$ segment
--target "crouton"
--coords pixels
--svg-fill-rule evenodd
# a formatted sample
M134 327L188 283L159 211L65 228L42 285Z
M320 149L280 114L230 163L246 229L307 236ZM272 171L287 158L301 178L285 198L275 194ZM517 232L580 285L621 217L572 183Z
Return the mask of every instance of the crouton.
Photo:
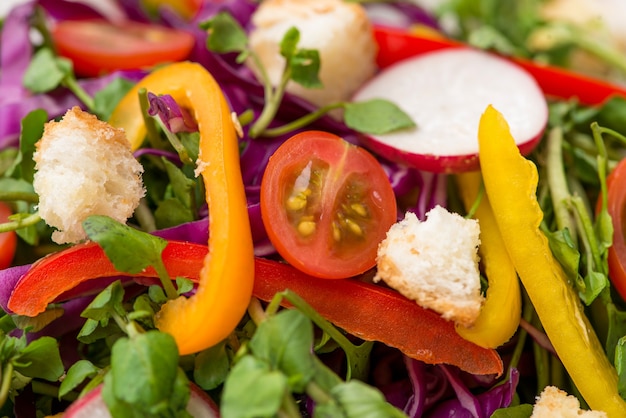
M472 326L479 314L485 296L481 295L478 248L480 244L478 221L464 218L437 205L426 214L427 219L421 223L414 213L407 213L403 220L393 225L379 246L377 257L377 271L374 281L382 281L408 298L416 301L419 305L437 312L444 318L466 326Z
M123 131L99 120L94 116L75 106L66 113L61 121L46 123L42 138L36 145L36 150L33 156L36 164L33 184L35 191L39 196L38 211L44 222L57 229L52 234L53 241L60 243L74 243L87 238L81 224L88 216L97 214L110 216L120 222L125 222L133 213L145 193L141 177L144 167L133 157L129 143Z
M538 397L534 406L531 418L607 418L607 413L600 411L592 411L580 409L580 403L577 398L554 386L546 386Z
M294 26L300 31L299 48L318 50L321 59L319 77L324 87L320 89L309 89L291 81L287 86L287 91L305 99L319 107L339 101L347 101L360 86L376 72L375 60L377 49L372 26L364 9L361 5L340 0L264 0L252 17L253 28L249 36L249 46L258 56L268 75L269 80L275 87L279 82L286 62L279 52L280 42L287 31ZM248 60L247 64L259 78L260 72L252 60Z

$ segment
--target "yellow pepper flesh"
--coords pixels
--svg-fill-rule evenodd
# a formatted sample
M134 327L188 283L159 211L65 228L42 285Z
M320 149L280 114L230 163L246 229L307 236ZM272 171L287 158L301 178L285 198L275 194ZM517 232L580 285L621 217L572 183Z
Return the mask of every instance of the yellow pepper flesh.
M617 387L617 373L609 361L598 338L584 313L581 301L550 250L547 239L539 228L543 215L536 198L538 172L534 163L522 157L510 132L508 124L502 115L490 105L481 117L479 128L479 156L485 187L501 234L507 250L543 326L565 368L583 397L592 409L606 412L609 417L626 417L626 402L620 397Z
M235 328L245 313L251 297L254 279L254 262L253 245L243 182L240 169L238 141L228 105L219 86L211 75L199 63L179 62L158 69L141 80L119 103L109 121L114 126L124 128L131 143L136 149L146 134L138 98L138 89L143 88L156 94L170 94L180 106L190 109L198 124L200 135L200 154L198 168L202 175L209 209L209 251L204 263L196 294L188 298L180 297L165 303L155 318L158 329L174 336L181 355L197 352L216 344L228 336Z
M496 348L508 341L515 333L519 325L521 314L521 295L519 282L515 268L505 247L487 196L483 195L474 216L479 221L481 244L479 248L479 252L489 284L486 294L486 298L479 316L471 328L456 324L456 332L467 340L485 348ZM456 176L457 185L464 205L467 210L472 206L478 196L482 178L480 172L467 172Z

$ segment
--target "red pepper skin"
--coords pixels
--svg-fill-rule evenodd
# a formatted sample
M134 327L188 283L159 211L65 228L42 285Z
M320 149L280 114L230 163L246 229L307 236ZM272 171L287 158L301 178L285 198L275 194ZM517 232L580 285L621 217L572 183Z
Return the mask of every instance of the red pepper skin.
M337 281L322 280L305 274L287 264L265 259L257 258L255 262L255 281L253 295L267 302L277 293L287 289L294 291L330 322L350 333L365 340L375 340L397 348L410 357L432 364L441 363L454 365L472 374L503 374L502 360L495 350L480 347L464 339L456 333L453 323L442 319L438 314L422 308L393 290L352 279ZM96 243L91 242L74 246L41 259L19 280L8 303L9 308L17 314L33 316L45 310L46 306L79 284L92 279L120 275ZM168 271L172 277L181 276L196 281L208 250L206 245L170 241L163 253L163 260ZM156 278L156 272L151 268L133 277Z
M75 245L64 250L48 255L34 263L30 269L17 283L8 302L8 308L16 314L33 317L44 311L49 303L59 301L59 296L68 296L68 292L80 284L92 279L119 275L124 273L118 272L109 260L100 246L94 242L88 242ZM163 258L166 262L166 267L170 276L174 278L179 276L197 280L200 269L207 252L207 246L182 242L170 242L163 251ZM153 268L150 267L134 277L158 277Z
M565 99L576 98L583 104L590 105L597 105L602 103L612 96L619 95L626 97L626 89L609 83L559 68L540 64L527 60L515 58L511 60L524 68L534 77L546 96ZM437 36L419 36L402 30L385 28L376 28L375 37L380 50L377 59L378 65L384 68L400 60L417 55L443 49L468 46L460 42Z

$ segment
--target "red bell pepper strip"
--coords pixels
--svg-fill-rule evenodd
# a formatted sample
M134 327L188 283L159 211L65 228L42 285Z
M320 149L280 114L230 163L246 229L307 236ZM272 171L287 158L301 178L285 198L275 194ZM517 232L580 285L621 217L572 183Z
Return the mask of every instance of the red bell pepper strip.
M287 289L294 291L330 322L350 333L365 340L379 341L400 350L408 356L432 364L440 363L451 364L473 374L502 374L503 368L502 360L495 350L480 347L464 339L456 333L453 323L443 320L438 314L422 308L393 290L352 279L341 281L325 281L309 276L286 264L259 258L255 258L255 281L253 293L259 299L268 301L277 293ZM41 259L19 280L8 303L9 308L17 313L34 315L45 310L46 306L79 284L92 279L114 276L120 274L95 242L74 246ZM181 276L196 281L208 250L208 246L170 240L163 253L163 261L171 277ZM156 278L156 272L151 268L133 277Z
M528 60L516 58L511 58L511 60L521 66L533 76L546 96L564 99L576 98L584 105L599 105L612 96L619 95L626 97L626 88L613 85L609 83L556 67L544 65ZM375 33L375 38L379 47L379 54L377 58L378 65L384 68L406 58L426 53L449 48L461 48L470 47L463 43L440 36L412 34L403 30L387 28L376 28Z

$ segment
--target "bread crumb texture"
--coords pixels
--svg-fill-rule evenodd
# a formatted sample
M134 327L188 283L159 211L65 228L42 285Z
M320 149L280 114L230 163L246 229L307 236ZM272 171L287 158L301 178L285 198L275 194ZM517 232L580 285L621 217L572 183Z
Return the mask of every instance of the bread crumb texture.
M81 241L87 237L82 227L82 221L91 215L105 215L123 223L131 216L145 193L142 181L143 167L134 157L123 130L114 128L91 114L83 111L78 106L68 110L60 122L51 121L46 124L42 138L36 145L36 150L33 156L36 164L33 184L35 191L39 196L38 211L44 222L57 229L52 234L53 241L60 243L73 243Z
M580 403L577 398L554 386L546 386L536 401L531 418L578 418L582 417L587 418L607 418L607 413L600 411L592 411L580 409Z
M253 16L253 28L249 36L249 46L258 56L272 84L277 85L281 78L285 60L280 54L279 45L284 35L294 25L300 32L298 48L318 50L320 57L320 68L319 77L323 85L322 89L308 89L292 81L287 84L287 91L305 99L318 106L322 106L339 101L349 100L356 90L368 79L373 76L376 70L375 60L377 48L371 23L362 5L341 0L264 0ZM251 59L246 62L258 78L262 73Z
M416 301L419 305L437 312L444 318L466 326L472 326L479 314L484 298L481 293L480 284L478 248L480 244L480 230L478 221L464 218L458 214L449 212L440 205L426 213L426 220L421 222L414 213L406 213L405 218L391 227L378 249L376 281L382 280L408 298Z

